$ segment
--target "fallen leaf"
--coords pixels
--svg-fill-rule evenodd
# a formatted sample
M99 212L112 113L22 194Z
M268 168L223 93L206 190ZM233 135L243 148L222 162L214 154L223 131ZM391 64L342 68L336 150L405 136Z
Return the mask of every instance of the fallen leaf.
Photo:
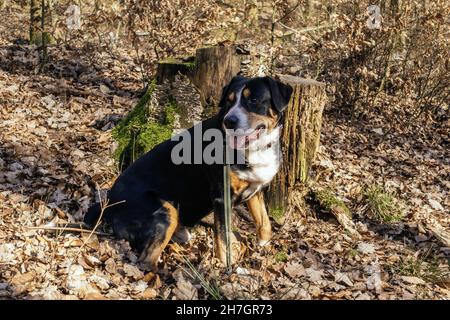
M323 272L323 270L317 270L313 268L306 268L305 271L307 276L312 282L316 283L322 280Z
M108 258L105 262L105 270L110 273L113 274L117 273L116 272L116 263L114 259L112 258Z
M382 128L374 128L376 129L372 129L372 131L379 135L383 135L383 131Z
M334 276L335 277L335 281L337 282L346 284L348 286L353 286L353 282L350 279L346 273L336 272Z
M422 279L417 277L411 276L401 276L401 279L405 282L410 284L423 285L427 283Z
M142 294L148 287L148 283L142 280L138 280L134 285L132 289L132 292L135 294Z
M241 275L251 275L251 273L248 269L240 267L237 267L236 270L236 274Z
M358 244L357 249L360 253L365 254L371 254L375 252L375 247L373 244L369 243L362 242Z
M198 298L198 293L197 289L193 286L191 282L185 280L183 276L181 276L183 275L179 276L177 282L176 287L177 288L173 289L173 292L177 298L177 299L182 300L197 300Z
M444 210L444 209L442 205L437 201L433 199L428 199L428 201L431 207L435 210L445 211Z
M108 300L108 298L107 298L100 293L99 292L91 291L93 292L89 292L82 298L85 300Z
M369 294L365 293L362 293L358 295L355 299L356 300L371 300L371 298Z
M11 282L11 284L16 285L21 285L26 284L30 282L35 278L36 274L34 271L31 271L26 273L20 274L20 273L15 275L12 279Z
M139 280L143 278L144 276L143 272L138 268L137 267L127 263L125 263L123 267L123 269L126 275L136 280Z
M284 271L292 278L297 278L306 275L306 273L305 269L302 264L301 264L297 262L288 262L284 267Z
M142 294L142 298L147 299L154 299L158 294L156 290L152 288L146 288Z
M99 87L100 91L105 94L107 94L111 91L110 90L106 85L101 84Z
M109 284L109 280L95 274L89 277L88 280L96 285L99 289L104 290L108 290L110 286Z

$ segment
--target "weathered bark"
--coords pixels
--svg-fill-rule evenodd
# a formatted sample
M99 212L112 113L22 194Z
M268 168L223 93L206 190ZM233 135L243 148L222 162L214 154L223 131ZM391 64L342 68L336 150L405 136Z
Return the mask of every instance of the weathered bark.
M283 158L280 171L270 185L266 194L267 203L269 210L278 215L285 210L289 202L289 197L291 192L295 187L303 185L307 181L310 169L314 161L319 144L323 110L326 100L325 84L314 80L284 75L280 75L278 80L291 85L294 89L290 102L286 109L281 137L281 149Z
M53 20L52 21L53 2L44 0L39 1L37 0L30 0L30 16L29 39L29 43L38 46L40 50L40 55L41 67L44 65L47 59L47 46L56 42L51 33Z
M38 0L30 0L30 19L29 38L29 42L33 44L36 40L37 34L40 29L39 25L40 21L39 10L40 9L39 2Z
M195 67L193 78L193 83L200 91L204 105L217 106L221 95L222 89L240 70L240 58L236 53L236 48L233 46L215 46L198 49L196 52Z
M41 50L42 51L40 64L41 62L41 69L44 68L45 64L47 60L47 45L48 37L47 33L45 29L46 17L46 5L45 0L41 0L41 41L42 45Z

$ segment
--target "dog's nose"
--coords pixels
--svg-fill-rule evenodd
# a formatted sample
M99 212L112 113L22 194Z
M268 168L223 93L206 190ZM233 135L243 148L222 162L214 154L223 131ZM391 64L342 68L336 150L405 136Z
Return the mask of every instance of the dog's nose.
M232 115L225 117L223 121L225 128L230 129L235 129L237 125L238 121L238 118L236 116Z

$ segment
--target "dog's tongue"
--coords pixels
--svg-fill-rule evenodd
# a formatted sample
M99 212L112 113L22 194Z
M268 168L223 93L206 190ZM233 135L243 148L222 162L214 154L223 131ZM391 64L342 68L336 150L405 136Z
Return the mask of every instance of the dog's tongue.
M251 134L247 135L242 135L230 136L228 137L228 141L230 148L240 150L245 148L246 147L246 143L257 139L259 135L259 130L254 130Z
M238 150L245 149L246 137L245 135L240 135L238 136L232 136L228 137L228 141L230 148Z

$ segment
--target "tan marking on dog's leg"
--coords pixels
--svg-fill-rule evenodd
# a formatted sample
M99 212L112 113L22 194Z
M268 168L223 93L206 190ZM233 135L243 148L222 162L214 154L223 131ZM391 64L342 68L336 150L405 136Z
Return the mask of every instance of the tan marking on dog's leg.
M157 271L157 266L158 260L162 252L167 245L175 231L178 225L179 216L178 215L178 210L169 203L167 202L163 202L163 206L167 211L168 218L169 220L169 224L165 232L164 237L161 242L157 239L142 253L140 258L143 262L148 263L153 271Z
M234 194L238 194L242 193L248 186L250 184L246 181L239 179L236 174L232 171L230 173L230 182L231 188Z
M270 241L271 237L271 224L267 212L264 201L262 192L258 192L251 198L247 202L248 209L254 220L256 226L258 239L260 245L265 245Z

